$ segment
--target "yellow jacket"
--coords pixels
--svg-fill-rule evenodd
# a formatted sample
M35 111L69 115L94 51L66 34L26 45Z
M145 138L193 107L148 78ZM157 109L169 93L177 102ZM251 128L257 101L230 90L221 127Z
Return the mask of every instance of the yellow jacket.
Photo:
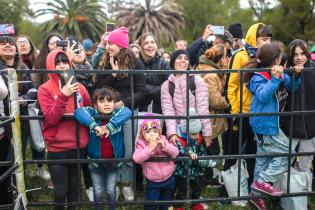
M239 113L240 111L240 73L230 73L230 76L228 82L227 97L228 95L229 102L231 106L231 113ZM242 48L234 54L230 60L229 67L229 69L241 69L245 67L248 63L249 61L249 57L247 52L245 48ZM252 46L252 47L256 47L256 36L257 30L259 25L264 23L258 23L251 26L248 31L245 38L246 43ZM247 83L243 83L243 97L242 112L247 113L245 112L249 112L252 96L250 92L247 87Z

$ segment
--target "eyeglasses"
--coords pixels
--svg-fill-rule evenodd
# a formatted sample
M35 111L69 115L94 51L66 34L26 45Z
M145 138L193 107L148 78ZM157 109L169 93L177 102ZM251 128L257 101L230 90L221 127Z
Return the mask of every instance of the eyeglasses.
M50 45L56 45L56 42L58 41L52 41L47 43Z
M18 43L16 44L20 46L23 45L29 45L30 44L29 41L25 40L23 41L19 41L15 42Z
M1 42L0 40L0 45L5 46L7 44L11 45L9 46L14 46L15 45L14 42Z

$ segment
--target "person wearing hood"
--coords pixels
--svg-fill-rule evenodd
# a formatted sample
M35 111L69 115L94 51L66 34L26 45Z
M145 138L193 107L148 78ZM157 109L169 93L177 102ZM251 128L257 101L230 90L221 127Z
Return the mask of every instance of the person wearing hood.
M271 42L272 33L269 27L262 23L258 23L253 25L249 28L245 38L246 43L244 47L238 51L231 57L228 68L231 69L241 69L248 65L251 58L255 59L257 50L264 45ZM248 113L250 109L250 104L252 100L252 95L247 87L247 85L244 81L242 88L240 84L240 73L236 72L237 73L231 73L227 75L227 82L225 88L226 95L230 104L231 110L231 114ZM228 154L239 154L238 148L239 128L239 119L228 119L228 123L230 128L223 136L223 150ZM243 154L256 154L256 145L254 141L254 136L251 128L249 124L249 117L243 117L242 120L242 151L239 151ZM250 188L252 182L255 163L255 159L246 159L249 175L250 175L248 183ZM236 160L229 160L231 159L225 161L225 169L226 169L235 164ZM240 94L241 89L242 89L242 102L239 100L241 99ZM240 108L242 103L242 110Z
M48 151L47 156L47 160L76 159L84 156L84 149L88 142L89 137L87 129L83 126L79 124L79 144L77 144L76 137L76 123L75 119L67 120L62 119L65 114L74 114L75 104L76 103L78 107L87 106L91 106L91 101L87 91L84 86L76 82L72 83L73 79L73 76L67 81L64 76L54 73L49 75L50 80L39 87L38 94L38 101L43 112L44 120L43 134ZM71 164L49 164L48 167L54 186L54 202L59 203L69 203L77 201L80 189L79 182L80 176L78 176L78 165L70 163ZM48 70L56 70L65 71L63 75L71 68L70 60L62 50L53 50L48 55L46 65ZM56 206L55 210L62 210L66 208L63 206ZM77 147L80 147L80 157L77 156ZM75 207L71 207L71 209L75 209Z
M151 33L146 33L139 37L139 44L141 49L141 53L140 58L144 65L145 70L170 70L169 62L162 59L158 52L157 43L157 38ZM163 82L167 80L168 75L166 74L150 73L145 75L146 77L146 95L145 102L141 105L140 111L147 111L149 105L153 100L152 112L160 114L162 113L160 98L161 86Z

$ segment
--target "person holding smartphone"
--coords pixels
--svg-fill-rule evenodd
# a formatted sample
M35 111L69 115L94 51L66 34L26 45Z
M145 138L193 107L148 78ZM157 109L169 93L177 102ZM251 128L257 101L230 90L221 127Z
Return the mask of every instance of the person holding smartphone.
M78 107L87 106L91 106L91 100L85 87L79 83L73 81L75 80L73 76L67 78L67 71L72 67L68 56L61 50L54 50L47 55L47 70L57 70L64 71L64 74L49 74L50 80L39 87L38 94L38 100L44 116L44 124L43 133L48 150L47 157L48 160L73 159L84 157L84 149L88 143L89 135L87 129L83 126L79 124L79 145L77 145L76 138L76 123L74 119L63 119L64 114L73 114L76 102ZM54 186L54 201L57 203L68 203L77 201L80 188L79 183L80 176L78 173L78 165L71 163L61 164L49 164L48 167ZM63 206L55 206L55 210L62 210L66 208ZM77 156L77 147L80 147L80 156ZM72 205L69 209L76 209Z

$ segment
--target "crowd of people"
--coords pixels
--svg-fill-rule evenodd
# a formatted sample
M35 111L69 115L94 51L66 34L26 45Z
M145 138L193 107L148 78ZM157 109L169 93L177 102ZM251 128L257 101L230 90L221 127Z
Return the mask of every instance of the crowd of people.
M45 150L39 151L32 149L33 160L93 159L90 163L81 165L88 200L98 202L93 204L97 210L104 208L105 194L109 209L115 209L120 193L127 202L135 199L135 190L145 192L145 201L188 199L186 190L190 189L192 199L199 199L206 186L215 183L214 168L228 169L235 164L236 159L203 159L198 157L215 155L288 153L293 152L315 152L315 118L312 114L288 116L253 115L240 118L198 118L198 116L221 114L260 113L315 110L312 94L315 90L313 79L315 72L315 46L311 49L304 40L294 39L287 47L279 41L273 41L271 28L262 23L252 24L244 38L241 24L235 22L222 34L215 34L212 25L208 25L201 36L189 45L185 40L177 41L173 53L159 49L159 39L150 32L143 33L135 43L130 44L128 28L121 27L101 35L98 44L86 39L81 42L74 37L64 37L56 33L49 34L43 40L41 49L37 50L29 36L0 34L0 69L13 68L20 70L58 70L63 73L18 73L18 81L32 81L18 84L21 115L28 115L28 106L35 102L44 117L42 131L46 146ZM288 171L288 156L272 157L247 158L248 188L250 195L266 195L277 198L285 193L273 185L278 176ZM78 201L80 186L78 164L68 163L48 163L48 172L42 164L38 164L36 175L48 181L49 187L54 189L54 201L58 203L70 203ZM12 160L11 129L8 124L0 128L0 161ZM9 116L9 101L7 71L0 71L0 116ZM311 172L313 156L305 155L292 158L292 166L298 170ZM13 202L9 190L11 183L8 179L0 183L0 205ZM31 141L30 122L24 121L21 125L22 147L24 160L27 144ZM147 161L155 157L175 157L188 157L189 161ZM264 199L252 198L251 203L258 209L267 209ZM225 69L253 69L260 69L256 72L219 72ZM165 203L160 205L145 205L143 209L168 209L169 205ZM192 119L157 119L161 116L192 116ZM98 162L93 160L125 158L131 161ZM207 208L205 203L192 204L192 210L202 210ZM129 73L125 70L157 70L153 73ZM131 119L133 115L143 115L149 118L141 120ZM174 210L184 210L183 204L175 204ZM220 196L227 196L224 185L220 189ZM7 170L7 166L0 166L0 176ZM69 113L75 117L68 120L62 117ZM191 69L192 74L177 73ZM159 73L159 70L168 70L169 74ZM192 70L206 71L196 75ZM100 73L88 73L94 69ZM66 209L59 205L55 209ZM133 174L134 164L137 170ZM67 209L76 209L74 205Z

